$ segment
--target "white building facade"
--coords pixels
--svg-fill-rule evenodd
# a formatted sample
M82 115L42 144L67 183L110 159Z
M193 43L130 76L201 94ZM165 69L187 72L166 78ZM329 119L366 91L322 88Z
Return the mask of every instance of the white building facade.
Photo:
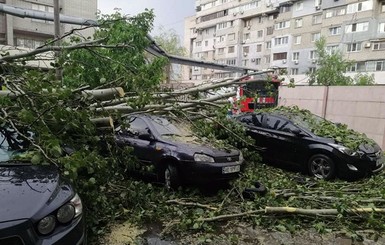
M54 26L52 21L47 21L28 18L22 18L14 16L8 14L0 13L0 45L4 45L15 46L34 49L44 44L47 39L53 39L54 35ZM95 20L97 12L97 0L60 0L59 2L60 14L68 16L78 17ZM13 7L18 7L28 9L53 13L54 0L0 0L0 3L3 3ZM67 24L61 24L60 26L62 34L79 27ZM93 34L93 29L86 32L82 32L83 35L88 36Z
M273 67L279 67L287 69L287 73L297 81L306 80L306 73L316 70L317 59L315 49L315 42L323 35L326 39L328 50L340 50L346 59L353 60L355 64L347 71L347 75L353 75L359 72L374 74L377 83L385 83L385 1L373 0L305 0L299 1L271 0L196 0L196 15L185 19L185 44L191 58L212 61L222 64L242 66L256 68L260 70ZM213 78L218 79L236 75L229 72L194 67L185 72L186 79L195 80L203 80Z

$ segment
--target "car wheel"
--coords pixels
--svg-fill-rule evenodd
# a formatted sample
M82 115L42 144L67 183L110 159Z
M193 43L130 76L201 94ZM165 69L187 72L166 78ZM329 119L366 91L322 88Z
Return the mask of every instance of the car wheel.
M168 165L164 170L164 179L165 187L168 189L175 189L179 187L180 185L180 181L178 171L176 167L172 165Z
M332 159L329 157L325 155L321 154L316 154L309 159L308 166L309 171L310 175L311 175L317 178L322 179L329 180L334 178L336 174L335 165Z

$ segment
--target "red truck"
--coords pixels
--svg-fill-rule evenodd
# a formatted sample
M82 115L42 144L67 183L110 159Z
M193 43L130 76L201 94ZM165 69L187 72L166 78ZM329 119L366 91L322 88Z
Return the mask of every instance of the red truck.
M269 75L261 79L260 77L248 77L240 81L240 84L237 89L237 94L236 98L233 98L234 103L233 114L236 114L242 112L251 112L257 109L262 108L273 107L277 105L278 91L281 82L276 75ZM255 80L254 82L244 83L246 81L251 80Z

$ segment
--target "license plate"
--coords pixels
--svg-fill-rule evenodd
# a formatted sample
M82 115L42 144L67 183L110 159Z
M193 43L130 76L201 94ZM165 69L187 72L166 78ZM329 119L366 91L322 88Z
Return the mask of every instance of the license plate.
M239 172L240 170L240 165L235 165L237 166L231 166L223 167L222 170L222 174L226 174Z

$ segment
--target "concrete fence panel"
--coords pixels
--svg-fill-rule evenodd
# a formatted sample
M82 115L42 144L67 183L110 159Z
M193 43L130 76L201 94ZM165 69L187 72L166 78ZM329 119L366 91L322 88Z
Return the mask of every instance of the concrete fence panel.
M338 122L346 124L351 128L366 135L374 140L385 150L385 86L332 86L328 87L322 86L300 86L293 88L289 88L284 86L279 89L279 105L289 106L296 105L301 108L307 109L316 114L334 122Z

